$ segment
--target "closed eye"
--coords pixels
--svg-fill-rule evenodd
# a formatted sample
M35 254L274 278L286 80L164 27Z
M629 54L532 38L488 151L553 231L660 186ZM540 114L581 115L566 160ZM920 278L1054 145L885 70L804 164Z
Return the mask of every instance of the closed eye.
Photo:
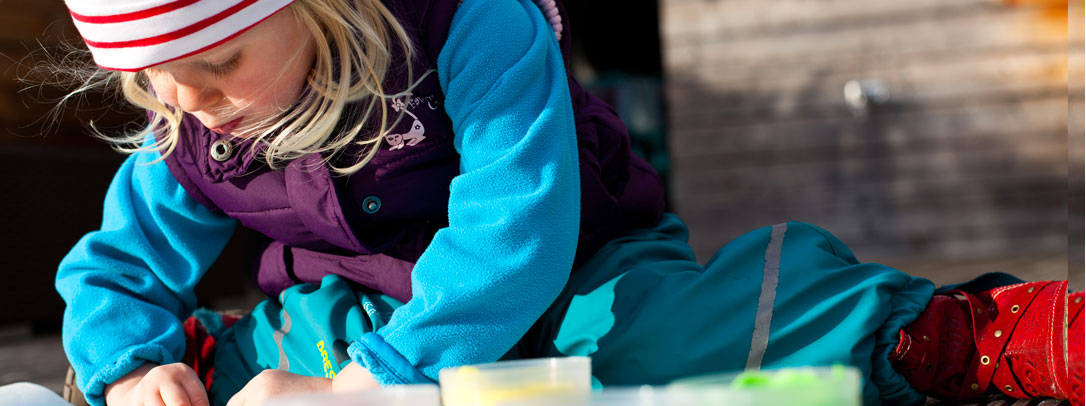
M239 65L241 53L240 52L235 54L226 61L220 64L213 64L209 63L205 65L205 68L215 76L218 77L224 77L234 70Z

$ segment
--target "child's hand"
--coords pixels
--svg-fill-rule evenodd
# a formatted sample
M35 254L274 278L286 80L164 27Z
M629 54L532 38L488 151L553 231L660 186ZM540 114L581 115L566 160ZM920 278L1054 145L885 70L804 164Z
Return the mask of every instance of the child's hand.
M351 392L380 387L378 383L372 376L367 369L354 362L351 362L332 379L332 390L335 392Z
M270 369L263 371L251 380L237 393L228 401L227 406L254 406L262 404L265 400L277 396L294 393L315 392L328 392L332 390L332 379L320 377L310 377L277 370Z
M189 366L182 363L177 363L160 366L148 363L133 371L106 387L105 395L107 406L210 406L204 386L194 371Z

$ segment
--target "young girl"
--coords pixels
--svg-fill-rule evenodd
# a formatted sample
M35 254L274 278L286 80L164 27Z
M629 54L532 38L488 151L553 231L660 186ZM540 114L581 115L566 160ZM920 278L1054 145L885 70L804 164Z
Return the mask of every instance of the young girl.
M859 263L845 245L825 231L803 223L788 223L753 231L726 245L704 266L696 263L681 220L665 212L659 176L629 150L625 129L612 109L583 90L566 69L570 33L561 5L551 0L65 0L98 66L115 73L127 99L148 111L148 130L113 141L131 154L109 187L101 229L82 238L60 265L56 287L66 301L64 345L86 399L94 405L253 405L271 396L295 392L351 390L380 385L434 381L441 368L519 358L584 355L592 356L594 381L601 385L663 384L680 377L747 368L846 363L863 371L865 404L916 404L931 396L967 400L997 390L1015 397L1061 397L1082 405L1082 294L1067 297L1066 282L1022 283L1006 275L992 275L936 294L932 283L880 265ZM238 223L268 236L254 275L269 298L240 320L194 309L194 287Z

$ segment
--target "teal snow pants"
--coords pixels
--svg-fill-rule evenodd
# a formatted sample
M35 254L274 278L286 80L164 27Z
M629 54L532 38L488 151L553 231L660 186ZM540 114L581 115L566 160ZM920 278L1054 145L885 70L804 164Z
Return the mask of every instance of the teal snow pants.
M887 357L897 341L899 329L916 319L933 294L933 283L882 265L860 263L843 243L822 229L797 221L755 230L727 243L703 266L697 263L688 243L686 226L675 216L667 214L656 228L635 231L608 243L573 275L561 295L505 359L556 356L591 356L595 384L610 385L663 384L682 377L752 368L842 364L856 366L864 378L864 404L921 404L925 398L910 388L902 376L893 371ZM329 275L318 285L298 285L284 291L278 301L267 300L219 336L212 393L216 404L222 404L262 369L276 368L311 376L331 376L349 362L345 350L352 339L382 326L400 302L375 292L353 290L343 279Z

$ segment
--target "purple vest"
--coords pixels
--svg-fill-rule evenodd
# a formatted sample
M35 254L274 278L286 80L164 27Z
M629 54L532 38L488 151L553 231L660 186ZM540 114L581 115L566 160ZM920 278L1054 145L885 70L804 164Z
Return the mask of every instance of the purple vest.
M215 212L224 213L271 239L263 250L256 273L259 287L271 296L296 283L318 283L322 277L333 273L406 302L411 296L410 272L437 230L448 225L449 182L459 173L459 156L453 146L454 135L443 105L444 99L436 73L431 73L407 96L389 104L391 114L403 109L403 117L369 163L351 176L332 176L316 154L296 159L280 170L271 170L252 153L248 142L230 145L230 137L211 132L192 116L184 116L178 148L165 160L172 174L193 198ZM629 230L654 226L665 209L661 179L646 162L631 153L626 129L612 108L585 91L568 73L579 146L582 203L580 234L574 269L580 266L606 242ZM390 0L386 4L412 37L418 52L412 66L416 76L436 67L436 59L445 41L458 0ZM393 71L383 84L387 93L407 88L407 71ZM568 67L569 27L565 23L560 42ZM559 5L562 21L567 21L564 8Z

